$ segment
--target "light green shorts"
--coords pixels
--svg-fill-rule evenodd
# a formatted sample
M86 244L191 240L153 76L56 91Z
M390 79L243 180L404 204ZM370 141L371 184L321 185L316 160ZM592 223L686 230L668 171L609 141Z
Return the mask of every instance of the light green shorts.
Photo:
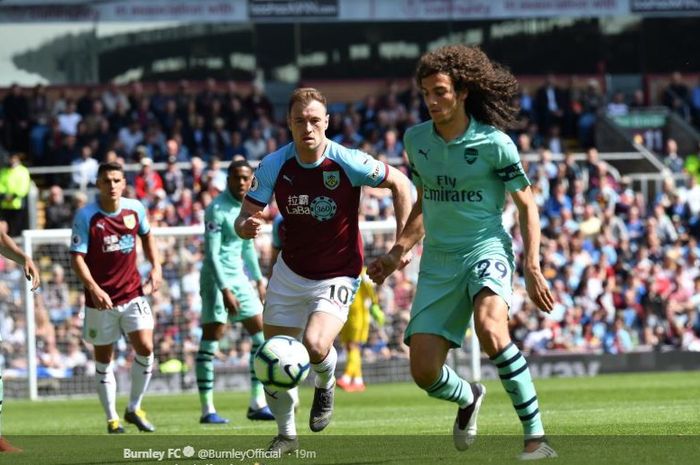
M512 293L512 279L514 267L514 260L511 247L491 246L480 247L465 255L424 250L421 260L417 289L411 311L411 318L404 336L404 342L409 346L411 335L419 333L435 334L448 340L453 347L461 347L474 310L473 301L476 295L484 288L488 288L503 298L510 308Z
M200 294L202 301L201 324L216 323L226 324L228 322L234 323L246 320L256 315L261 314L263 308L256 291L255 291L246 277L231 279L228 282L228 286L237 298L240 304L239 312L234 316L229 314L223 303L223 297L214 280L206 274L200 274Z

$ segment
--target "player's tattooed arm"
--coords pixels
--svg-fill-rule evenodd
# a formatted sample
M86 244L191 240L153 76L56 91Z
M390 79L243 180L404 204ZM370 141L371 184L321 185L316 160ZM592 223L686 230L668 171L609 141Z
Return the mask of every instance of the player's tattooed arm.
M511 194L519 214L519 222L524 244L524 261L523 266L527 292L530 298L537 307L548 313L553 310L554 300L540 267L540 240L541 234L538 210L530 187L528 186Z
M238 216L235 221L234 226L236 232L242 239L250 239L258 236L263 225L264 221L262 212L264 208L245 199Z

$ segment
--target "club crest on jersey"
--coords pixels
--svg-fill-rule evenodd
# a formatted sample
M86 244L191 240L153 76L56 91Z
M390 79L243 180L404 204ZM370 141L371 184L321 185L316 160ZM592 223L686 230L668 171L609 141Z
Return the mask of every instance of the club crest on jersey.
M134 214L130 214L123 217L123 221L125 226L129 229L133 229L136 225L136 218Z
M251 186L249 190L249 191L254 192L258 189L258 181L256 177L257 176L253 176L251 182Z
M324 171L323 176L324 186L330 190L335 190L339 186L340 180L339 171Z
M467 147L464 151L464 158L467 164L471 165L476 162L478 156L478 152L477 150L473 148Z
M322 196L314 198L310 205L310 212L313 218L317 219L319 221L325 221L329 220L334 217L337 210L337 205L334 200L328 197Z

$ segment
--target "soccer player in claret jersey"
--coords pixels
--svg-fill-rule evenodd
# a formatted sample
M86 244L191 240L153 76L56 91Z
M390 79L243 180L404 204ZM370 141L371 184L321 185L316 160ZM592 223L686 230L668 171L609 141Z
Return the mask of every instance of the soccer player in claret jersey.
M263 316L265 336L286 335L300 338L309 352L312 368L316 373L314 397L309 420L310 429L315 432L323 430L330 422L333 409L337 354L333 342L347 319L348 309L357 288L363 263L363 253L358 214L361 185L385 187L392 191L398 231L402 230L411 205L409 181L399 171L359 151L347 149L327 139L325 134L329 121L325 97L316 89L302 88L294 91L290 99L287 116L293 142L266 156L257 168L253 182L235 224L238 235L247 239L257 236L263 224L262 211L273 195L284 218L285 237L269 283ZM289 391L273 391L265 389L267 400L278 424L278 434L269 446L269 450L289 452L298 447L292 395Z
M150 233L150 227L144 206L138 200L122 198L126 183L122 166L117 163L102 163L98 170L97 187L99 191L97 201L84 207L77 212L74 220L70 250L73 269L84 285L86 302L84 328L84 339L93 345L96 364L98 394L106 415L108 433L123 433L124 429L120 422L116 409L116 380L113 372L112 357L113 346L122 333L126 334L136 353L131 368L131 387L129 403L124 416L126 421L135 425L140 431L152 432L156 429L146 418L146 414L141 408L141 402L151 377L153 362L153 338L154 320L149 303L144 296L144 287L149 292L155 292L160 286L162 274L155 241ZM143 286L137 266L136 236L141 238L145 257L152 264L148 280Z
M227 187L207 208L205 214L205 258L200 275L200 292L202 299L202 311L201 322L203 333L196 361L196 373L202 411L201 424L227 424L229 420L218 415L213 402L214 369L213 361L219 342L225 331L227 322L241 322L250 335L252 342L249 366L251 375L251 394L247 417L252 420L274 420L267 406L262 385L253 372L253 356L264 340L262 322L262 305L259 298L264 299L266 289L252 240L241 240L234 230L233 223L238 214L244 197L250 187L253 175L252 169L245 160L232 161L228 168ZM258 296L254 291L244 271L244 264L257 286Z
M0 231L0 254L22 266L26 278L31 281L32 291L36 290L40 284L40 275L32 259L23 252L5 231ZM20 452L22 450L10 444L2 435L0 430L0 453L7 452ZM1 419L3 396L4 394L2 376L2 366L0 366L0 419Z
M515 145L501 130L513 122L516 112L511 100L519 88L515 78L506 70L493 62L478 48L456 45L441 48L423 55L417 66L416 79L431 117L430 121L411 127L405 135L405 145L418 195L405 229L390 252L369 265L369 275L379 284L397 268L403 255L426 233L417 289L404 339L410 346L411 371L415 382L431 396L459 404L458 413L452 430L456 449L465 450L475 439L477 414L486 391L483 385L462 380L445 362L448 349L461 345L466 330L473 313L480 343L498 369L503 386L510 398L524 430L525 444L521 459L556 457L556 453L546 442L536 394L526 360L510 339L508 321L514 266L512 239L501 223L506 190L510 193L517 207L524 244L523 270L528 294L536 306L548 313L553 309L553 298L541 271L539 260L540 232L538 211Z

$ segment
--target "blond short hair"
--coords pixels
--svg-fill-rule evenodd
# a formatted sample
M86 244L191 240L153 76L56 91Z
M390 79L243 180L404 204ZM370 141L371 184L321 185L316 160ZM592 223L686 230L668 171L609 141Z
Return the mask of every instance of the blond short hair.
M314 88L306 87L308 88L301 88L295 89L290 98L288 108L288 114L291 114L292 107L297 103L301 103L305 107L313 101L317 101L321 103L327 108L327 101L325 97L321 92Z

